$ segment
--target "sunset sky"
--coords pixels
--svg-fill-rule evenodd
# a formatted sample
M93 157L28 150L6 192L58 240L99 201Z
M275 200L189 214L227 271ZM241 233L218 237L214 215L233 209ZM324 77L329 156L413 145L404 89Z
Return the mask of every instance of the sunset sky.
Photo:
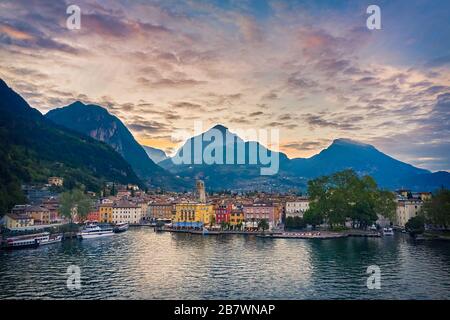
M123 121L139 142L171 152L176 145L171 136L175 130L193 130L194 120L203 120L205 128L220 123L232 129L263 128L280 128L280 149L290 157L308 157L317 153L337 138L348 138L372 144L382 151L400 160L431 170L450 170L450 1L413 0L409 1L289 1L278 0L178 1L110 1L0 0L0 76L33 106L43 112L69 104L76 100L102 105ZM66 9L71 3L81 7L81 30L69 30L66 26ZM367 6L376 3L381 9L382 30L367 30Z

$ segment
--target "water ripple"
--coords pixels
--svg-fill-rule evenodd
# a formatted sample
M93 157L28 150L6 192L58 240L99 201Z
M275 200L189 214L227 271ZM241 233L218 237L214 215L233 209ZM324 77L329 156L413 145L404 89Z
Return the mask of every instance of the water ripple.
M106 238L83 241L75 240L36 249L0 253L0 299L191 299L450 299L450 244L437 242L416 244L403 235L381 239L370 239L356 238L329 240L260 239L253 236L213 236L207 237L185 234L156 233L149 229L132 229L125 233ZM82 290L71 291L66 287L67 267L73 264L81 267ZM367 275L366 270L369 265L378 265L381 269L382 290L368 290L366 286Z

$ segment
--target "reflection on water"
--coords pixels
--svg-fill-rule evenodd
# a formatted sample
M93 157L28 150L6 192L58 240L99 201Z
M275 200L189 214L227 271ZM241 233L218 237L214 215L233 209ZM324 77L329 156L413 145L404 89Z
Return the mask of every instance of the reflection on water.
M0 298L105 299L386 299L450 299L450 243L438 242L415 243L404 235L382 238L356 238L325 240L263 239L252 236L204 236L184 234L156 233L150 228L132 229L125 233L106 238L81 241L74 240L35 249L10 252L0 252ZM82 289L77 291L68 291L66 270L69 265L78 265L81 269ZM366 270L369 265L378 265L381 269L381 290L368 290L366 286L367 275Z

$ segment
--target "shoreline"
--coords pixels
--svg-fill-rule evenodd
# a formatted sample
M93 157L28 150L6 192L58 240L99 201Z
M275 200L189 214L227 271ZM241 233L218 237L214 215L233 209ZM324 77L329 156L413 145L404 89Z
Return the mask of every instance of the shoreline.
M347 232L319 231L272 231L268 232L256 231L214 231L204 232L201 230L170 229L169 229L154 230L158 232L187 233L197 235L202 235L206 236L211 235L254 235L261 238L276 239L331 239L353 237L383 237L380 233L376 232L355 230L351 230Z

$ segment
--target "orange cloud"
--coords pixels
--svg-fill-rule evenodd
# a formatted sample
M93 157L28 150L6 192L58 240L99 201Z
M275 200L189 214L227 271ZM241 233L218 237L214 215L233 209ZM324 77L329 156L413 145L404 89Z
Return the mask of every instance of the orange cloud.
M7 35L12 38L14 38L20 40L30 40L35 38L31 35L25 32L19 30L15 28L8 25L1 25L0 28L0 33L3 33Z

